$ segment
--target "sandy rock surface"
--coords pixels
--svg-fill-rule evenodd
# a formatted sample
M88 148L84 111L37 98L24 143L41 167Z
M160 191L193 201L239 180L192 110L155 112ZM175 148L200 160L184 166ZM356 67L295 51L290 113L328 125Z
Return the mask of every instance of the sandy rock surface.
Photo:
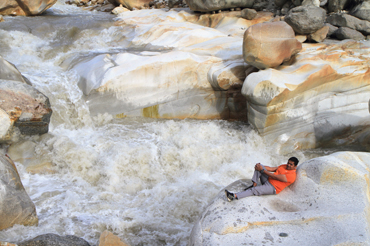
M299 165L296 182L277 195L264 196L258 197L254 196L231 202L227 202L223 189L204 211L193 227L189 244L194 246L205 245L335 245L367 245L370 239L370 235L368 230L369 224L369 185L368 181L370 162L370 154L359 152L339 152L328 156L312 159ZM232 191L238 191L245 187L246 181L237 181L226 188Z

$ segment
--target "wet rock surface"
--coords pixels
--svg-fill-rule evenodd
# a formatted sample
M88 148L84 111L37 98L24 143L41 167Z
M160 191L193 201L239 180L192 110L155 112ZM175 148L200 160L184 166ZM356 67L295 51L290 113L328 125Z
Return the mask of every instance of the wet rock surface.
M72 235L60 236L59 235L50 233L51 234L46 234L38 236L30 240L24 242L18 243L18 246L68 246L72 245L77 246L91 246L88 242L81 238Z
M38 224L38 219L35 206L26 192L21 181L16 167L11 159L3 155L0 155L0 214L1 219L0 222L0 230L3 230L12 226L18 224L29 226L36 225Z
M312 159L299 165L297 171L297 178L295 183L277 195L263 196L254 196L228 202L222 189L219 193L204 211L194 226L191 235L189 244L194 246L207 245L243 245L248 244L259 245L263 244L272 245L301 245L366 244L370 238L368 230L369 223L366 217L370 204L366 194L369 187L367 180L369 173L369 153L353 152L339 152L328 156ZM233 192L241 191L249 183L243 179L225 187ZM347 228L354 228L352 231Z

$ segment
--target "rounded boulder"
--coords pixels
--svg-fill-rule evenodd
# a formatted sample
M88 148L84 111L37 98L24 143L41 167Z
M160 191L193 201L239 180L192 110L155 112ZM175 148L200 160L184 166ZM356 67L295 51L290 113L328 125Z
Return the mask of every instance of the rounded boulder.
M243 54L245 62L260 69L275 67L288 60L302 49L302 45L295 37L294 31L289 25L282 21L277 22L255 24L248 28L244 35L243 44Z
M310 5L311 6L299 6L295 8L291 9L285 17L285 22L289 24L293 28L296 33L300 34L304 34L304 35L313 33L320 29L324 26L326 17L326 11L322 8Z

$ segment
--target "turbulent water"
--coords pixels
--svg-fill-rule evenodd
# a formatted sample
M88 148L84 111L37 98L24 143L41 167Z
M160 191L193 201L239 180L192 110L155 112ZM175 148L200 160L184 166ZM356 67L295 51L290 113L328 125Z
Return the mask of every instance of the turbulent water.
M63 66L63 61L96 53L111 53L124 50L130 52L120 32L121 27L114 25L114 16L106 13L88 12L59 2L40 17L4 17L5 22L0 23L0 55L17 66L24 76L28 78L36 88L49 97L53 110L49 134L29 139L36 143L35 155L48 160L52 163L55 174L28 174L21 163L16 163L26 190L35 204L39 219L39 226L27 227L18 225L0 232L0 241L19 242L46 233L55 233L61 235L75 235L83 238L93 245L97 245L101 231L110 230L131 245L186 245L194 222L205 207L222 188L237 179L250 177L255 163L259 162L274 166L285 162L287 157L278 155L246 124L241 122L181 120L158 120L139 118L114 119L108 114L91 117L81 91L77 85L78 77L73 70L66 70ZM317 154L295 153L302 161Z

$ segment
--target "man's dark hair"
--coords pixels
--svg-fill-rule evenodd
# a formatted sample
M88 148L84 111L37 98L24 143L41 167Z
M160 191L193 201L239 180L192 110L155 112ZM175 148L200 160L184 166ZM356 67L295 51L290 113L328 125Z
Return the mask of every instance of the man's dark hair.
M295 157L291 157L291 159L290 157L288 161L293 161L296 167L298 164L299 160Z

